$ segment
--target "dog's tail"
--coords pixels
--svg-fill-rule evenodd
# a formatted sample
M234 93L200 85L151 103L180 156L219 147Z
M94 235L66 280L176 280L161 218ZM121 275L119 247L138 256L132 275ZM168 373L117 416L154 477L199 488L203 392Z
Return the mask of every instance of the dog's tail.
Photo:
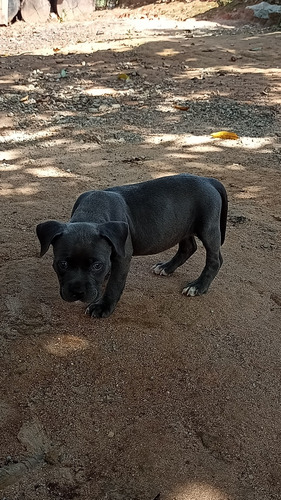
M225 240L226 228L227 221L228 205L228 199L226 190L222 183L217 180L218 179L211 178L210 180L212 184L219 193L221 197L222 201L222 205L220 219L221 244L222 246Z

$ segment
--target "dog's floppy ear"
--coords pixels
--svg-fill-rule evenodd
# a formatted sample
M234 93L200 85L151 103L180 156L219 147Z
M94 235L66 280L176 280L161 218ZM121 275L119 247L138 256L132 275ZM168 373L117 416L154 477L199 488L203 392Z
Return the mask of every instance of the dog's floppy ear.
M125 245L128 234L129 228L127 223L118 221L109 222L101 224L99 226L100 235L105 238L111 243L114 248L115 252L121 257L125 257Z
M48 250L50 245L56 236L62 234L65 228L66 224L53 220L51 220L38 224L36 228L36 232L41 245L41 249L40 256L41 258Z

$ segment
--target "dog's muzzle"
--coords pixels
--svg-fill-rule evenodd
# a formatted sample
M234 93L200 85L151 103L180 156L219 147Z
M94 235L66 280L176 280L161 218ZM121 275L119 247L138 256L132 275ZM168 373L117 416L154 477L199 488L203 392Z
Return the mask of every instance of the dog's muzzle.
M78 282L71 282L66 286L62 286L60 292L61 296L65 301L70 302L80 301L83 302L95 301L99 295L98 290L94 289L88 290L82 283Z

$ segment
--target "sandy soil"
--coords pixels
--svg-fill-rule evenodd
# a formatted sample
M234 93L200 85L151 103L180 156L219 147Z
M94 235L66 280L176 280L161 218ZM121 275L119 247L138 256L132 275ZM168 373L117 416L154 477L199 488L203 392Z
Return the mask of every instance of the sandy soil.
M1 292L0 487L2 500L66 499L97 500L274 500L281 499L280 321L281 317L280 224L280 134L281 46L280 33L249 26L225 26L203 21L124 16L120 10L97 14L90 23L55 23L34 27L19 23L1 30L0 86L1 162ZM155 276L149 271L159 257L134 258L121 302L110 319L95 320L85 316L83 304L66 304L60 299L50 251L42 260L38 257L39 245L35 235L36 223L49 219L67 220L77 195L85 190L138 181L185 171L219 178L228 190L230 205L227 237L223 249L224 265L206 296L187 299L179 293L184 284L198 275L204 262L203 247L170 278ZM226 129L238 133L237 141L211 139L210 133ZM189 110L177 110L174 105L185 105ZM123 72L129 79L118 78Z

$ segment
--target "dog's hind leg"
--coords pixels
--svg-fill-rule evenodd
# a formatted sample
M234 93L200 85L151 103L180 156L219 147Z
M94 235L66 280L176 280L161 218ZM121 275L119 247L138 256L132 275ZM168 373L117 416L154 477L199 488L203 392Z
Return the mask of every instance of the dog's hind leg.
M209 230L201 233L203 234L198 235L202 242L206 250L206 261L205 266L201 274L198 279L192 282L188 283L182 291L182 293L188 296L192 296L201 295L206 293L211 283L217 274L221 266L223 261L220 250L221 240L221 236L219 228L214 227L207 229Z
M191 257L191 255L197 250L197 245L194 236L190 236L182 240L179 243L178 251L177 252L172 259L166 262L156 264L152 269L155 274L160 275L167 275L171 274L180 266L185 263L187 259Z

